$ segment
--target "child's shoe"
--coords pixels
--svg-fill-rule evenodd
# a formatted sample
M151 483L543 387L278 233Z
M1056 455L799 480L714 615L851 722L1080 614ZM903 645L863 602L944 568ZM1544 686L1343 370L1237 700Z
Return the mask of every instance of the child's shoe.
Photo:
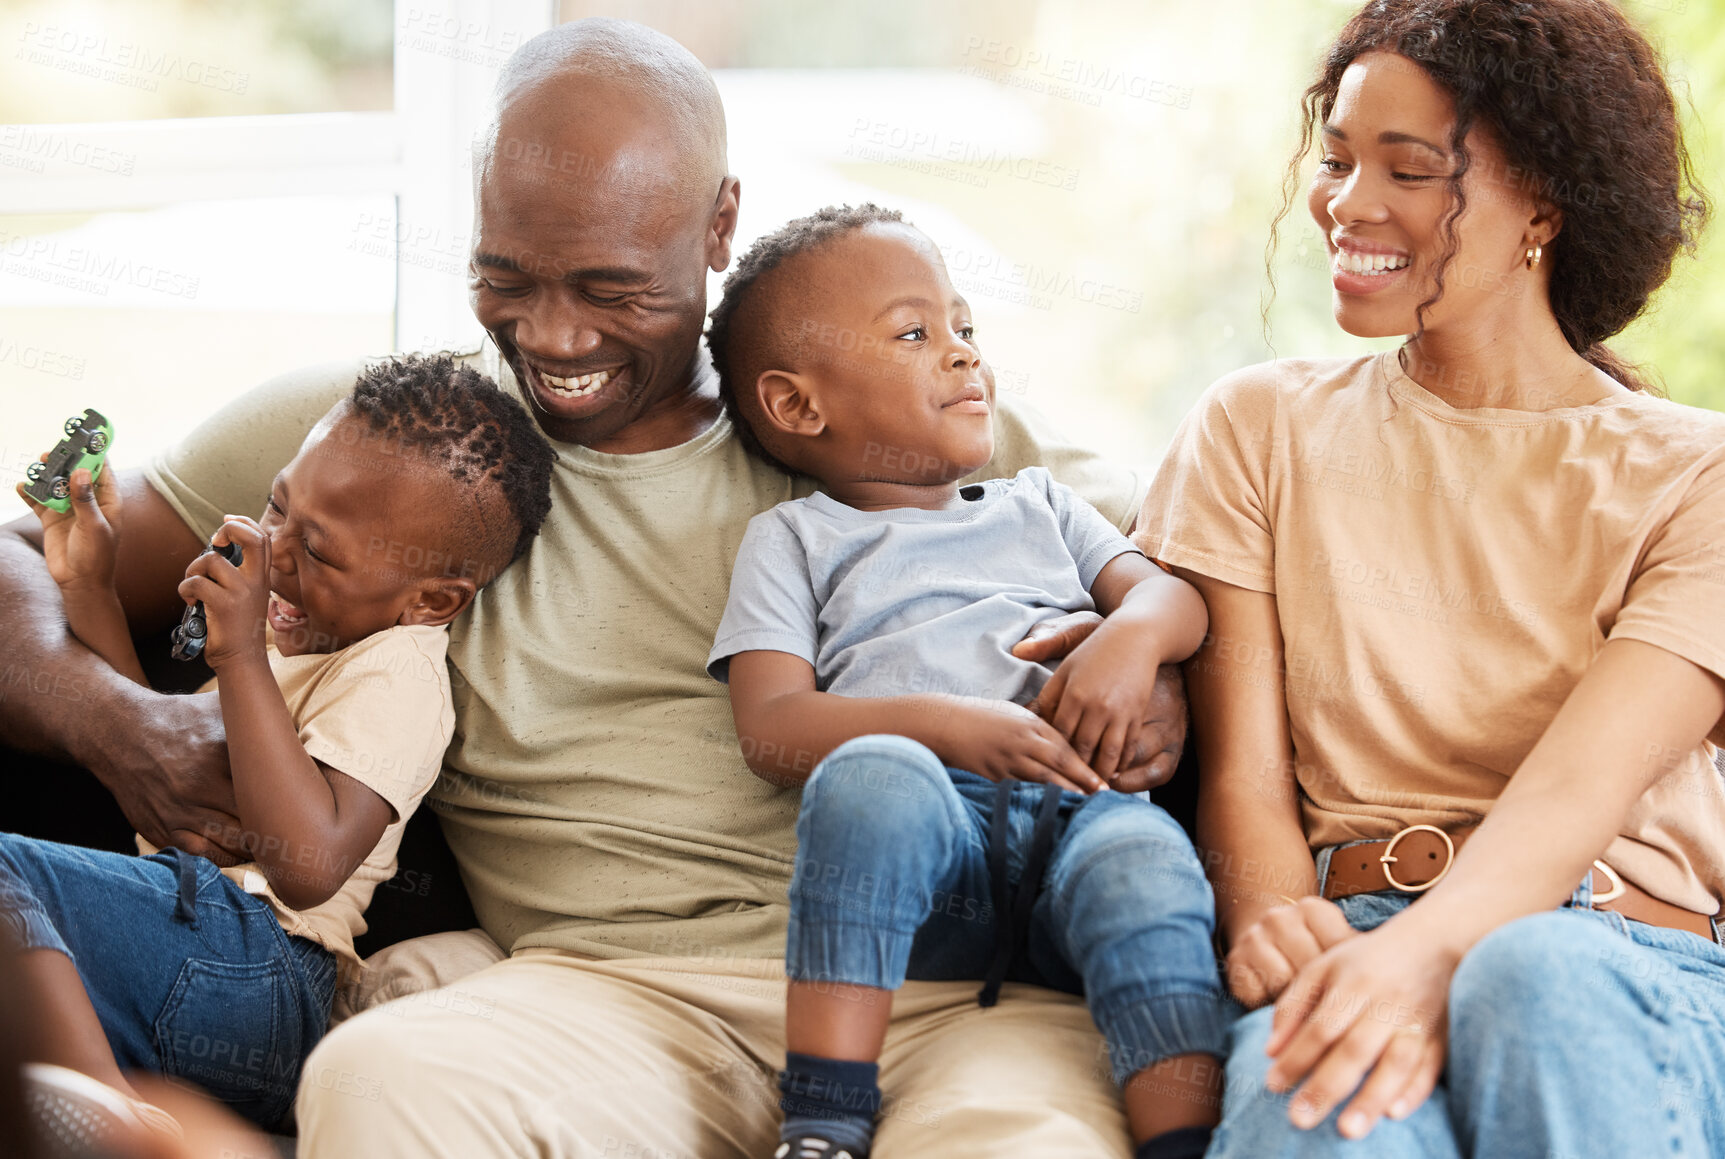
M106 1084L74 1070L45 1063L27 1063L22 1070L25 1099L40 1159L90 1159L117 1154L123 1142L152 1132L178 1138L182 1133L179 1123L159 1107L135 1099Z
M781 1142L773 1154L773 1159L867 1159L868 1151L857 1152L847 1147L839 1147L831 1140L815 1135L803 1134L793 1140Z

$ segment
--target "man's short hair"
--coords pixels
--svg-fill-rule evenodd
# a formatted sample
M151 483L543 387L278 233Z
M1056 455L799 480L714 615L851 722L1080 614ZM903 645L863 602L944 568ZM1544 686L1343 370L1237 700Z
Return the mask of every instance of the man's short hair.
M800 354L804 343L799 328L789 323L781 311L773 310L776 295L769 286L764 294L759 292L761 281L793 257L813 250L843 234L876 223L904 223L901 212L865 202L857 206L831 206L792 221L755 242L726 279L721 300L711 314L706 340L719 379L721 401L746 451L788 473L797 474L770 452L754 423L764 420L755 401L754 383L761 371L789 366Z

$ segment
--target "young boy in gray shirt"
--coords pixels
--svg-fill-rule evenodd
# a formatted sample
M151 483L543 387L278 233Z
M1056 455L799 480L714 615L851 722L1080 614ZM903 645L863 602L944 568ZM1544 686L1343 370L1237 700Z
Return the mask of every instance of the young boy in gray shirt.
M1106 788L1134 747L1160 664L1185 659L1201 642L1208 620L1195 589L1158 569L1109 523L1041 469L960 488L993 455L992 375L979 355L965 305L931 242L891 212L868 206L823 210L759 241L730 277L708 335L727 410L750 451L821 482L822 491L755 517L741 547L708 671L728 682L744 757L760 777L803 787L787 949L787 1053L779 1159L864 1159L882 1106L877 1067L895 990L907 979L983 979L982 1004L991 1006L1006 979L1085 994L1106 1041L1139 1159L1201 1156L1217 1117L1225 1007L1211 946L1214 902L1195 853L1181 829L1156 805ZM1012 652L1035 623L1092 607L1108 617L1055 671Z

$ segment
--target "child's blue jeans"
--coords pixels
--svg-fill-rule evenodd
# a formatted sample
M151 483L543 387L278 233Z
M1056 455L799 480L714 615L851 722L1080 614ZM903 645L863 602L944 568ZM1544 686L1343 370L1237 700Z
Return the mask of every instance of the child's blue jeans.
M906 980L983 979L996 952L997 922L989 871L989 833L997 785L966 771L947 769L927 747L900 736L855 738L836 749L818 766L804 788L791 893L786 973L795 981L896 989ZM1193 1052L1223 1055L1227 1014L1212 946L1213 898L1193 846L1166 812L1140 798L1107 791L1092 797L1063 793L1045 878L1030 915L1027 940L1012 959L1006 978L1084 995L1108 1045L1112 1072L1117 1082L1166 1057ZM1008 880L1014 887L1024 872L1042 785L1015 785L1009 804Z
M17 946L58 950L73 959L121 1069L142 1069L195 1084L261 1126L276 1127L288 1117L303 1060L327 1028L336 970L333 954L315 942L287 935L269 906L221 874L213 862L170 848L147 858L81 848L0 833L0 931Z

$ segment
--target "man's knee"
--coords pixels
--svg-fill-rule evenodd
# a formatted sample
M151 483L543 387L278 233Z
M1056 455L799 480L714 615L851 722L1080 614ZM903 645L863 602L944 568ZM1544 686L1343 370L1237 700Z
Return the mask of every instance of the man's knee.
M302 1071L296 1105L302 1129L320 1119L339 1119L351 1114L374 1114L391 1086L398 1084L417 1085L412 1072L419 1055L399 1021L381 1010L350 1018L326 1035L308 1057Z

